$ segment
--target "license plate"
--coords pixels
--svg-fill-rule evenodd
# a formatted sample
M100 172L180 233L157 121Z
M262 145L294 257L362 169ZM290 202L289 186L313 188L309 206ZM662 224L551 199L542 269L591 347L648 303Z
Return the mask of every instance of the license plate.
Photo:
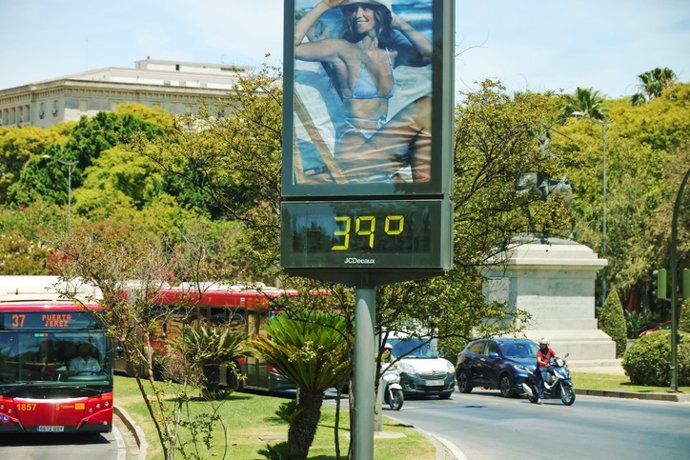
M444 381L442 380L426 380L425 383L426 386L442 386L444 385Z
M38 432L64 432L64 426L38 426L37 429Z

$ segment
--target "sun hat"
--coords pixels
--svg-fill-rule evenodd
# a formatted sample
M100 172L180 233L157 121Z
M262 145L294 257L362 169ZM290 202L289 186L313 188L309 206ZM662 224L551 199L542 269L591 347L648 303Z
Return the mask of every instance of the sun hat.
M350 6L356 4L369 4L382 6L386 8L392 14L392 0L345 0L345 2L339 6Z

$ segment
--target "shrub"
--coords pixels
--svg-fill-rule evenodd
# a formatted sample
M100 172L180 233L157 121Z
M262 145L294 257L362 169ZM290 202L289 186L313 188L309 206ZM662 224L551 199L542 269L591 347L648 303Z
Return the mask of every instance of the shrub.
M671 360L670 331L664 330L646 335L637 340L625 354L623 360L622 365L633 384L660 386L670 385L670 368ZM690 385L690 334L680 332L682 340L678 347L677 353L678 369L678 385Z
M630 311L624 310L627 330L627 339L636 339L643 330L647 329L650 325L650 314L649 310L645 309L640 311Z
M681 306L680 320L679 325L679 330L690 333L690 299L685 299Z
M625 352L627 339L627 327L622 305L619 297L615 289L612 289L606 299L598 320L598 327L612 338L616 344L616 356L619 357Z

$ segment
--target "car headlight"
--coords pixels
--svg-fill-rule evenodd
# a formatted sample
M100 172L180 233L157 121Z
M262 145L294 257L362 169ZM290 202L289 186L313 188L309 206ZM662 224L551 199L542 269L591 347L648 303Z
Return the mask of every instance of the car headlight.
M446 361L447 368L447 372L450 374L454 374L455 372L455 368L450 361Z
M518 364L513 366L518 372L527 373L528 371L526 367Z
M417 373L416 372L413 366L407 363L401 362L399 363L398 364L398 368L400 372L405 373L409 375L413 375Z

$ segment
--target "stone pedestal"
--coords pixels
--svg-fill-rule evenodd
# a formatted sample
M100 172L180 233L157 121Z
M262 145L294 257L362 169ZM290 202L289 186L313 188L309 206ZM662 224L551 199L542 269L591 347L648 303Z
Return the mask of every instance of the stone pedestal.
M574 241L553 238L542 240L524 239L515 240L515 245L504 254L506 263L499 263L485 272L487 279L484 285L484 293L489 300L507 302L512 307L527 311L532 317L526 325L524 335L535 341L544 336L551 340L551 345L561 357L569 353L569 366L576 367L617 366L618 362L615 358L615 344L608 335L598 329L595 314L595 287L596 273L607 265L607 261L599 258L591 249Z

